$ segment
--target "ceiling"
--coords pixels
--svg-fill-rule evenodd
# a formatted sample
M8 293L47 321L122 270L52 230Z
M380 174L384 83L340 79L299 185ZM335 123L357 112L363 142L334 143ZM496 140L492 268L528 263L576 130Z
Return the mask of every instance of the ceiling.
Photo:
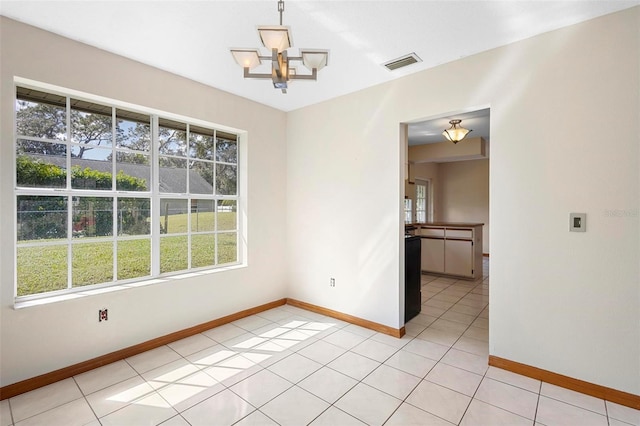
M329 65L318 72L318 82L296 81L291 84L287 94L283 94L267 80L244 80L242 70L233 60L229 48L257 48L260 44L256 29L257 25L278 25L277 0L243 1L188 0L134 1L0 0L0 14L194 80L284 111L293 110L375 85L467 56L546 32L640 4L640 0L566 0L562 1L466 0L415 1L401 0L374 1L286 0L283 24L291 27L294 48L289 54L298 54L297 48L330 49ZM423 61L394 71L389 71L381 64L415 51Z
M472 131L465 137L469 138L482 137L488 142L490 141L490 133L489 129L490 119L490 111L488 108L480 110L435 118L423 121L408 124L408 145L415 145L444 142L447 141L442 134L444 130L451 127L449 121L453 119L458 119L462 120L460 126Z

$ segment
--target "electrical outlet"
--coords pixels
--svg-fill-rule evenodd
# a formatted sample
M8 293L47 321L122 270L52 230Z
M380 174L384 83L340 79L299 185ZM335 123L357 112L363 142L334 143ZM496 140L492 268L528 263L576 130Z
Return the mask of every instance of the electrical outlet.
M330 287L335 287L335 278L330 278Z
M108 320L108 309L104 308L106 309L99 310L99 322L106 321Z

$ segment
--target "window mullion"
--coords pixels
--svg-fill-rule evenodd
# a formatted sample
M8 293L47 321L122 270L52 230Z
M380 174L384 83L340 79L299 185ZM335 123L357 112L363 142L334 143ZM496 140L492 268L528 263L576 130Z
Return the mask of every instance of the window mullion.
M67 179L66 186L67 190L70 190L72 186L71 179L71 144L71 108L70 97L66 97L66 153L66 161Z
M67 201L67 287L68 289L72 288L73 278L73 249L72 245L73 231L73 197L71 193L65 197ZM71 153L70 145L71 141L71 104L70 97L66 96L66 101L66 162L67 178L66 187L69 192L72 186Z
M72 243L73 215L73 195L69 195L66 197L67 201L67 266L67 287L68 289L72 288L73 268L73 263L72 259L73 253Z
M192 265L191 246L192 242L191 233L191 214L192 210L191 206L190 179L190 172L191 166L190 161L191 161L189 145L190 131L190 126L187 122L186 127L185 137L186 147L186 169L187 177L186 182L187 204L187 269L191 269Z
M118 219L119 213L117 208L118 204L118 197L116 192L117 188L116 167L116 131L117 127L116 118L116 111L115 107L111 107L112 126L111 133L112 139L111 143L112 161L112 230L113 240L112 244L113 252L113 281L118 281L118 243L117 239L118 235Z
M214 218L215 216L214 225L214 265L218 265L219 256L218 255L218 221L219 217L218 212L218 200L219 200L216 189L217 155L216 157L217 149L217 130L214 129L213 134L213 177L212 182L213 182L214 208Z
M151 276L156 276L160 274L160 216L159 175L159 121L157 115L151 115L151 149L150 156L152 180L151 185Z

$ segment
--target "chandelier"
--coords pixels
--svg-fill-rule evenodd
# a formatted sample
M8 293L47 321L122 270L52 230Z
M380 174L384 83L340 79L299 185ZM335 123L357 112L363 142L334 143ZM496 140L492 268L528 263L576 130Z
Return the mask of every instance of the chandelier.
M317 80L317 72L328 64L328 50L308 49L301 48L298 56L290 56L288 49L292 47L290 28L282 25L282 17L284 10L284 0L278 0L278 10L280 17L280 25L274 26L258 26L258 33L263 46L271 51L269 55L261 55L259 49L244 48L230 49L235 60L244 70L244 78L263 79L271 79L275 89L281 89L283 93L287 93L288 84L292 80ZM262 64L262 61L271 61L271 73L251 73L252 69ZM290 65L295 62L302 63L312 74L299 74L295 68Z
M443 134L447 139L455 144L465 138L468 133L472 131L459 126L462 120L458 119L454 119L449 121L452 126L448 129L444 130Z

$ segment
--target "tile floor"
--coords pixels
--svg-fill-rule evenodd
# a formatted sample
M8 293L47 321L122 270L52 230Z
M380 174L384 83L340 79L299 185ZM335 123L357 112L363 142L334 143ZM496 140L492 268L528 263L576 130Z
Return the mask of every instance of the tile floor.
M141 425L185 426L212 425L453 425L640 425L640 411L587 396L488 366L488 261L485 261L485 278L475 282L423 276L423 311L406 325L407 336L399 339L287 305L261 313L1 402L0 409L0 426Z

